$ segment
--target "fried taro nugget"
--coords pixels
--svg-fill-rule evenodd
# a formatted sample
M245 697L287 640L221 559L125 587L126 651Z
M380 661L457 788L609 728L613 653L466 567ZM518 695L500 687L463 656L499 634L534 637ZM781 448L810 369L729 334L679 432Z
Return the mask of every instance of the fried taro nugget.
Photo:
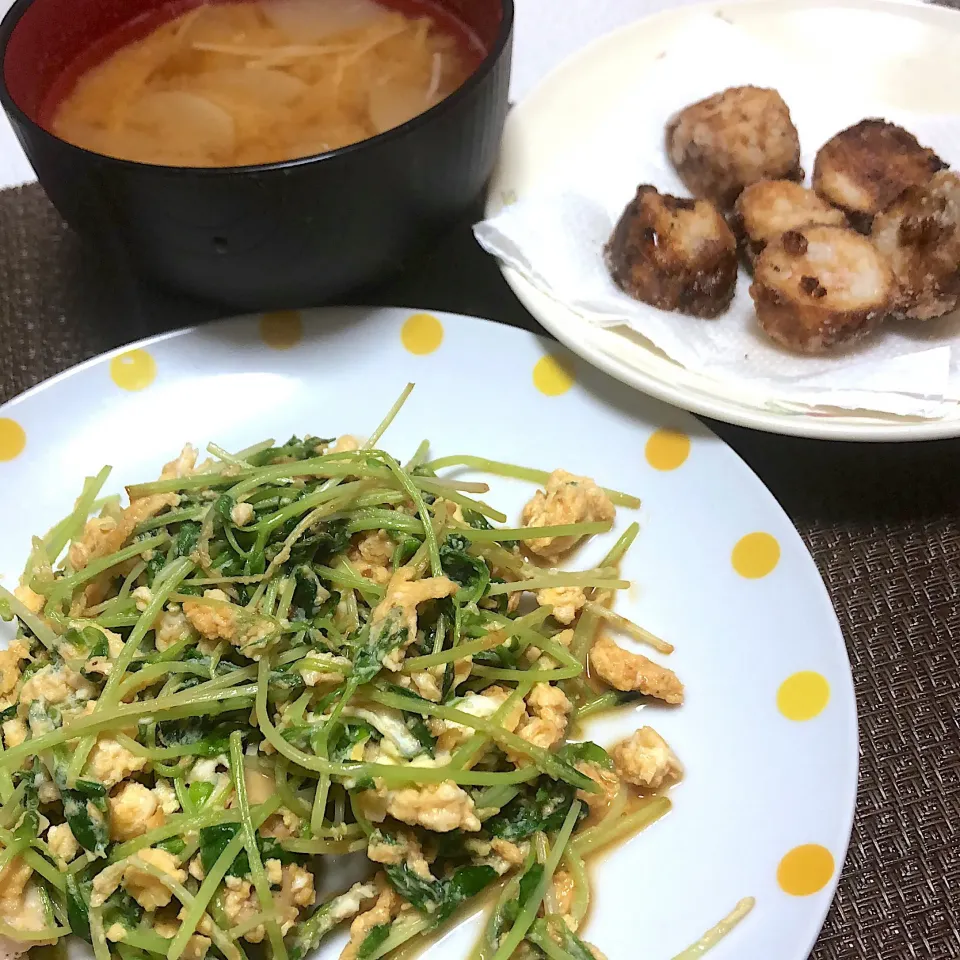
M761 328L774 340L791 350L807 354L819 353L856 341L872 331L889 312L895 288L893 275L885 259L870 242L852 229L827 225L814 225L787 232L767 245L757 261L754 282L750 289Z
M888 260L893 270L897 285L894 307L895 314L902 318L916 320L932 319L953 311L960 305L960 176L950 171L940 171L924 186L908 188L888 209L875 218L871 238L878 249Z
M946 165L932 150L921 145L912 134L902 128L881 119L867 119L838 133L821 148L816 157L813 175L813 187L820 196L847 212L854 228L869 234L873 217L883 211L908 188L925 184Z
M725 212L730 209L745 186L760 180L802 180L799 137L787 106L777 91L750 86L729 89L686 107L669 121L666 128L666 148L668 156L686 187L696 196L712 200Z
M732 224L740 242L747 264L752 270L757 258L767 244L787 231L812 224L847 226L845 214L819 197L815 192L793 181L781 180L762 180L747 186L736 202Z
M728 225L716 207L708 201L687 199L659 193L653 186L641 185L622 215L605 250L607 266L616 285L631 297L662 309L707 318L715 317L727 309L734 295L737 276L736 241Z

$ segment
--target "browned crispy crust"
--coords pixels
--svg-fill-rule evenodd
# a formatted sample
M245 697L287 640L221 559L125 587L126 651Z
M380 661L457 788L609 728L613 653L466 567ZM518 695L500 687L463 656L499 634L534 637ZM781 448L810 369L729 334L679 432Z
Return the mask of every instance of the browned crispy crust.
M848 212L852 227L869 234L873 217L885 209L909 187L922 185L946 165L932 150L921 145L911 133L882 119L873 118L864 120L834 136L818 151L813 172L813 188L825 199Z
M605 249L605 258L614 283L630 296L659 308L705 318L715 317L728 308L735 291L737 274L736 243L732 233L718 210L706 200L692 200L661 194L652 185L641 185L619 220Z
M757 261L754 281L750 288L760 326L772 339L791 350L803 353L821 353L859 340L875 329L889 312L894 290L893 276L883 258L866 239L852 229L826 225L815 225L787 232L767 245ZM831 273L847 270L852 277L861 276L864 268L876 278L876 288L856 299L839 291ZM820 254L815 260L807 259L808 245L814 242L838 251L836 260L825 262ZM846 255L849 266L840 261Z
M696 196L712 200L723 210L730 210L744 186L762 179L802 180L799 138L786 104L775 90L748 86L728 89L684 108L667 123L665 141L668 156L686 187Z
M936 174L927 184L908 188L889 208L875 218L871 239L891 264L897 284L894 312L901 319L922 320L932 319L954 311L960 304L960 176L947 169Z

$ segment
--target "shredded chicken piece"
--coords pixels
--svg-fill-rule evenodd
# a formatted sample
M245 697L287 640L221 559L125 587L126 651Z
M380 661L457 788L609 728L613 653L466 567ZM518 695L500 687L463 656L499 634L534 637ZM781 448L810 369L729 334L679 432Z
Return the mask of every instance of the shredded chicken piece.
M675 704L683 703L684 687L674 672L655 663L642 655L634 654L624 650L605 634L601 634L594 642L590 654L590 663L597 675L615 689L623 691L636 691Z

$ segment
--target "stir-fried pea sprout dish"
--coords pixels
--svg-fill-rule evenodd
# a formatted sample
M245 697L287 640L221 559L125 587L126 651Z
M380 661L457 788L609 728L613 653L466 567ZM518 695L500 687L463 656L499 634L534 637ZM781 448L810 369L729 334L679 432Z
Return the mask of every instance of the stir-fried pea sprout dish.
M20 585L11 592L0 585L0 614L17 632L0 657L0 956L16 957L37 946L61 951L71 935L91 943L97 960L304 958L342 924L350 935L342 960L407 955L473 905L489 910L476 959L590 960L603 955L579 936L590 902L588 856L639 831L670 809L663 792L683 771L667 742L646 725L608 750L576 738L585 717L648 696L679 705L684 687L668 668L615 642L618 633L667 653L673 648L612 611L622 558L639 531L631 524L596 568L567 573L559 566L580 543L611 530L617 508L635 508L639 501L562 470L546 473L463 455L432 460L426 443L403 465L378 445L410 387L370 439L306 437L264 442L232 454L211 443L204 463L189 444L155 481L127 487L129 506L101 494L110 469L86 480L73 512L34 542ZM458 468L518 478L538 486L516 524L482 498L487 484L457 480ZM367 880L330 890L333 855L367 857Z

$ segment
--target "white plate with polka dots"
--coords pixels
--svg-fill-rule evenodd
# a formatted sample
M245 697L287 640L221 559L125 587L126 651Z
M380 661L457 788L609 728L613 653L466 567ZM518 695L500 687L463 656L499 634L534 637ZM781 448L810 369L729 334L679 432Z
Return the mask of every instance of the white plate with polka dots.
M402 459L428 437L435 455L466 453L548 469L562 467L642 498L640 511L618 510L617 532L638 519L642 530L622 569L634 586L620 597L617 609L676 645L668 662L686 684L687 700L679 709L651 704L596 721L584 733L606 746L647 723L668 739L686 767L685 779L672 791L673 812L595 866L595 899L586 936L613 960L669 960L729 912L743 896L757 899L753 912L715 950L716 960L803 960L815 941L833 894L850 835L857 779L857 731L853 687L841 632L814 563L778 503L730 449L690 416L636 393L532 334L472 318L388 309L330 310L237 319L164 335L78 366L0 407L0 480L7 504L0 541L0 573L6 586L15 583L33 536L70 509L84 477L111 463L110 491L152 476L187 441L238 449L268 437L371 432L409 380L417 385L383 444ZM527 484L493 478L488 499L515 519L531 490ZM470 920L431 949L430 956L467 957L478 926ZM590 543L574 561L579 568L597 563L616 533Z

